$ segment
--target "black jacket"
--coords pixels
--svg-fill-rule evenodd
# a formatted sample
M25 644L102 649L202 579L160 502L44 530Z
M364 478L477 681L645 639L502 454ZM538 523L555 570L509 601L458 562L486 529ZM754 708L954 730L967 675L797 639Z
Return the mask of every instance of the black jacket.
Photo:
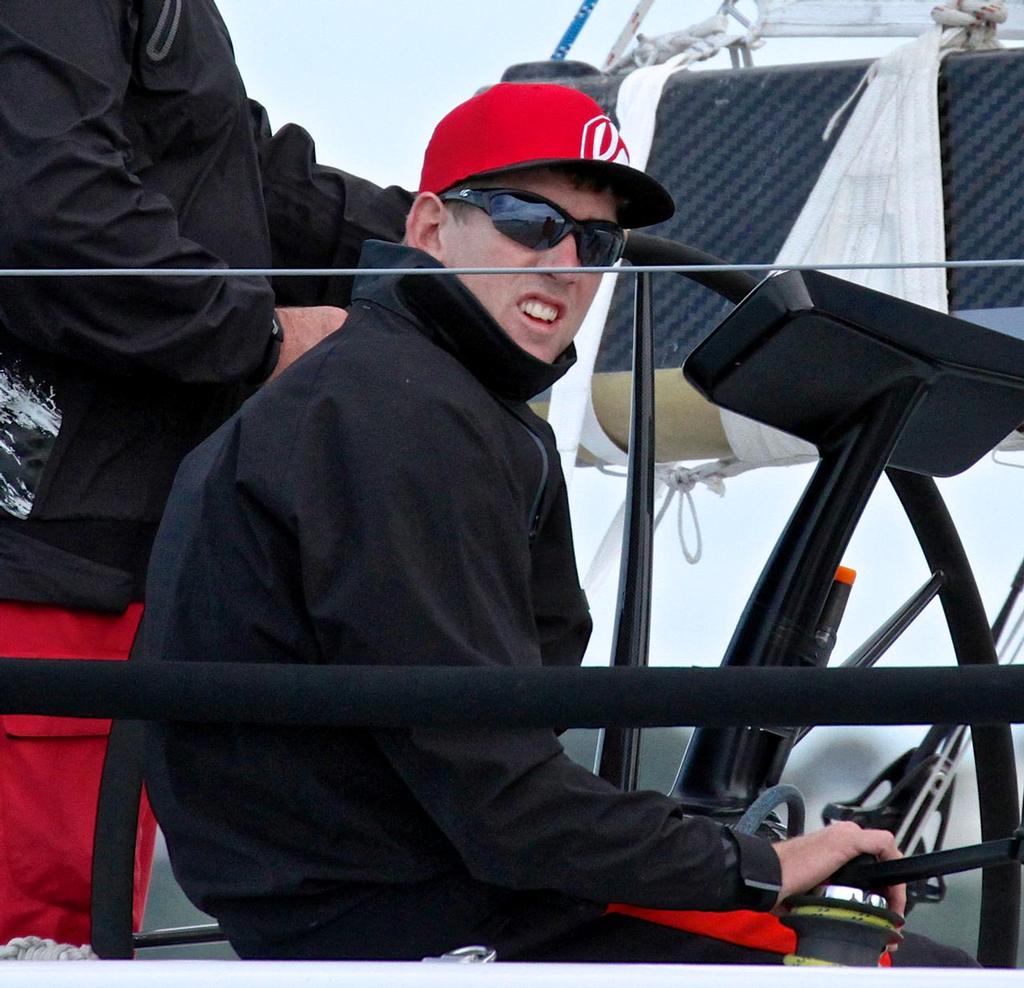
M575 567L564 485L550 428L523 403L567 369L570 354L553 367L522 352L454 279L406 276L359 278L347 324L268 387L183 462L153 553L142 650L147 659L414 665L529 666L579 663L591 626ZM482 939L506 947L526 930L595 915L612 900L662 907L770 907L774 894L745 886L744 877L770 885L778 879L778 860L764 841L733 837L710 820L685 818L672 800L655 793L623 794L567 758L552 730L338 730L174 725L153 728L147 784L180 882L193 901L218 917L243 953L344 914L344 956L416 957ZM365 266L432 266L430 258L406 248L370 243L362 255Z
M98 0L69 4L6 0L0 5L0 267L24 268L353 266L366 235L398 239L409 197L398 189L384 190L315 163L312 142L302 129L289 125L272 138L263 110L246 99L226 30L212 0ZM271 330L273 307L277 304L347 303L350 286L339 279L279 281L277 298L265 278L0 278L0 597L116 611L140 596L148 549L180 457L229 415L277 359Z

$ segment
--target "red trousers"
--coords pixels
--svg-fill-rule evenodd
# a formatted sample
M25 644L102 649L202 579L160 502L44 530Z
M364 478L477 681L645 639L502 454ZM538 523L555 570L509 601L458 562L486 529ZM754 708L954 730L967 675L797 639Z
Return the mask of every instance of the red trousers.
M4 715L0 717L0 945L16 937L34 935L77 945L90 942L91 855L98 793L110 720L47 717L32 715ZM131 604L123 615L112 615L0 600L0 656L18 658L127 659L142 612L142 604ZM140 927L149 880L155 836L155 819L143 795L137 834L133 915L136 930Z
M631 916L642 920L692 933L744 947L785 955L794 953L797 946L796 932L784 925L775 914L743 910L718 912L691 910L668 910L650 909L620 904L613 904L608 907L609 913ZM891 965L891 955L883 952L878 965L887 967Z

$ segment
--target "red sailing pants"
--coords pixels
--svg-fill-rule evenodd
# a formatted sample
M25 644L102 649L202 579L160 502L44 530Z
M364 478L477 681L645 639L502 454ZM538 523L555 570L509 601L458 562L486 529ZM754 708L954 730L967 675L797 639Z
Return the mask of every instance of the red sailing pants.
M668 910L650 909L621 904L608 905L608 912L626 915L650 922L742 946L784 955L794 953L798 944L795 932L784 925L775 914L744 910L722 911L718 912L691 910ZM880 955L879 966L891 967L891 955L887 952Z
M99 784L110 725L110 720L47 717L32 715L2 715L0 725L0 945L16 937L34 935L77 945L90 942L91 855ZM142 612L142 604L131 604L122 616L0 600L0 656L22 658L127 659ZM148 886L155 836L155 819L143 795L137 837L133 913L134 928L139 929Z

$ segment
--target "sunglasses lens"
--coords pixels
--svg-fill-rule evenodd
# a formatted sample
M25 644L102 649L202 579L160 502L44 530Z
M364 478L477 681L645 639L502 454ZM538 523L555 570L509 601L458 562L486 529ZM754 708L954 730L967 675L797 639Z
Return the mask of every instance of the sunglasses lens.
M577 221L553 204L545 201L531 201L513 191L495 190L464 190L451 194L452 199L470 203L487 212L495 228L503 235L528 248L539 251L551 249L572 233L576 241L580 265L599 267L612 265L622 256L625 240L624 231L616 224L600 220Z
M531 249L546 250L558 243L569 231L569 222L545 203L529 202L508 194L500 194L492 197L489 211L493 224L502 234Z
M618 261L624 248L625 238L622 230L612 227L596 227L591 224L583 223L577 240L580 265L598 267L609 266Z

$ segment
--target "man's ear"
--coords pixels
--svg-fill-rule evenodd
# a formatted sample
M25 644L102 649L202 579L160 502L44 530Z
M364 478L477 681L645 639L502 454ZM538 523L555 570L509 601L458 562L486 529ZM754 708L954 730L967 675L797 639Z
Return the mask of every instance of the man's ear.
M405 241L408 245L428 253L437 261L444 263L441 232L442 225L448 217L447 210L439 198L432 193L426 192L417 196L407 216L406 223Z

